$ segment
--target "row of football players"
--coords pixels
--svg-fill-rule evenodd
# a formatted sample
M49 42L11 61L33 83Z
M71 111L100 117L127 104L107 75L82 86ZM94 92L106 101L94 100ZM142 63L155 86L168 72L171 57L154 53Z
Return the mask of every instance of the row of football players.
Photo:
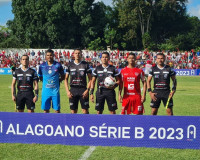
M54 61L54 51L50 49L46 51L46 62L40 65L38 74L32 69L28 67L29 62L29 58L26 54L21 57L21 67L17 69L13 72L12 91L12 99L16 104L16 109L20 112L24 112L25 106L26 105L29 112L34 112L35 104L38 99L38 76L43 83L42 85L41 108L47 114L52 106L56 113L60 113L60 94L59 90L60 86L60 82L64 80L65 87L69 101L71 113L77 113L79 100L80 101L83 114L89 114L89 97L94 104L94 93L95 83L97 80L96 101L95 109L97 110L97 114L101 114L103 113L105 101L107 101L108 108L111 114L116 114L117 106L115 88L119 86L119 102L122 103L122 109L121 114L144 114L144 108L143 104L146 98L146 89L149 93L151 98L152 115L156 115L161 102L162 100L167 109L167 115L173 115L172 106L173 108L173 102L172 98L176 90L176 83L175 72L168 66L164 64L165 59L165 55L160 52L157 56L157 65L153 67L149 74L148 73L147 83L145 77L143 70L135 67L135 62L136 58L134 54L130 53L127 59L129 65L120 71L108 63L110 58L109 53L105 52L102 53L101 61L101 65L97 66L93 71L89 68L88 62L82 61L82 51L79 49L75 49L74 54L74 61L70 62L65 74L62 65L58 62ZM154 91L151 90L151 81L154 77ZM173 82L172 92L170 92L170 76ZM140 84L140 80L142 83L143 92L141 94ZM18 91L16 95L15 88L16 82ZM123 98L121 94L124 87ZM35 95L33 92L34 89Z

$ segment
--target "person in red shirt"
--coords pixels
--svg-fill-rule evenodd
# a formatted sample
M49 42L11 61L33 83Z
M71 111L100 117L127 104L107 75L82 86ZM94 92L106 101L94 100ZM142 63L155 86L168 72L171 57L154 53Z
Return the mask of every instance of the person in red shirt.
M135 54L131 53L127 56L128 66L121 70L121 81L119 87L119 100L121 104L122 102L122 109L121 114L130 114L132 113L138 115L142 115L144 112L144 108L143 103L145 102L146 96L146 82L143 70L140 69L135 67L136 63L136 61L135 63L136 58ZM143 94L141 97L140 82L141 80L143 84ZM124 87L124 91L123 100L121 94Z

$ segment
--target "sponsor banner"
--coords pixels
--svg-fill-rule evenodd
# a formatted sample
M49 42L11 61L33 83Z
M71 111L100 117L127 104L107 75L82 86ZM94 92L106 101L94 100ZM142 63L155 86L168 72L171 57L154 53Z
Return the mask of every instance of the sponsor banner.
M174 69L174 71L175 71L177 76L196 76L200 74L197 74L198 70L196 69Z
M9 75L10 74L11 76L12 72L10 68L0 68L0 75Z
M53 114L36 113L32 114L28 113L12 113L0 112L0 143L29 143L52 144L75 145L100 146L116 146L139 147L168 148L195 149L200 149L200 117L196 116L146 116L114 115L92 115L70 114Z

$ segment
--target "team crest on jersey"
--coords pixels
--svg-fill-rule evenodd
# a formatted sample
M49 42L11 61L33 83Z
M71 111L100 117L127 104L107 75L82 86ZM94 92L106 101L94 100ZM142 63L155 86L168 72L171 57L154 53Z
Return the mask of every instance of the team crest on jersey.
M81 70L80 75L82 75L83 77L84 73L83 70L82 72Z
M27 81L30 81L30 77L27 77Z
M51 74L52 72L52 70L49 70L48 73Z
M138 76L140 74L137 72L135 72L135 76Z
M103 74L98 74L99 77L103 76Z
M169 74L164 74L164 79L167 79L168 75Z

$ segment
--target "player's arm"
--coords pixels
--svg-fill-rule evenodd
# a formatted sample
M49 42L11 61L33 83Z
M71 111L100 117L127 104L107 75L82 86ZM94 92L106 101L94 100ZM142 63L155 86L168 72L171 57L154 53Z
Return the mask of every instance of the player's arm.
M149 75L147 81L147 91L149 92L150 96L153 101L156 101L157 98L155 97L156 93L153 93L151 87L151 85L152 75Z
M11 86L11 91L12 99L15 103L16 99L16 91L15 87L16 83L16 79L14 78L13 78Z
M172 91L169 96L171 97L169 98L172 98L176 91L177 83L176 76L175 75L171 76L171 77L173 85L172 87Z
M65 79L65 75L64 70L61 64L60 63L59 74L60 72L59 82L61 82Z
M146 100L146 96L147 84L144 74L141 79L143 86L143 93L141 101L143 104Z
M89 79L88 83L87 88L82 95L84 97L82 98L87 98L89 95L90 88L91 86L91 80L92 78L91 73L87 73L88 77L88 81Z
M122 103L122 98L121 94L123 89L123 84L124 86L122 78L120 78L119 87L119 92L118 99L119 97L119 102Z
M38 99L39 89L39 88L37 79L33 81L34 85L35 97L34 96L33 101L35 104Z
M59 82L62 82L65 78L65 74L62 74L59 78Z
M39 80L42 81L43 81L43 77L42 70L41 66L39 66L38 77L39 75Z
M94 90L96 79L96 77L92 77L90 89L90 98L93 103L94 103L94 94L93 96Z
M69 78L69 74L67 73L66 72L65 77L64 83L67 94L68 97L70 98L74 97L73 96L69 89L68 82Z

